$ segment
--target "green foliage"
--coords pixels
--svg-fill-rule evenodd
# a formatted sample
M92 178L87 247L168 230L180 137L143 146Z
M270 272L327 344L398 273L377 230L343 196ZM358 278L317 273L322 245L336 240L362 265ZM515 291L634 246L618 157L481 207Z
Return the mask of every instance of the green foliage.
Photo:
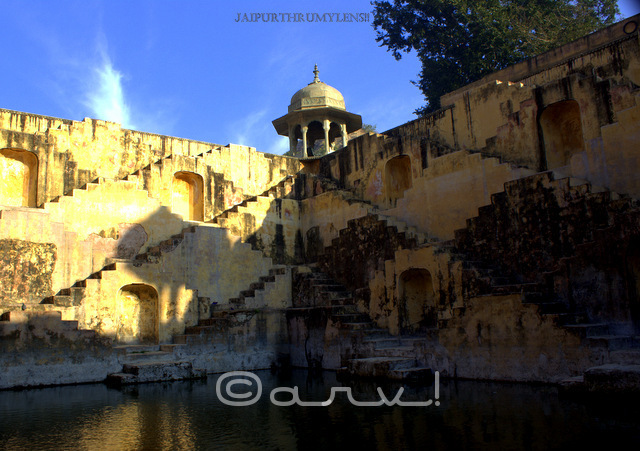
M578 38L614 22L619 11L615 0L395 0L387 1L373 1L374 11L373 25L377 32L376 40L384 46L398 59L405 53L415 50L422 63L419 81L413 83L420 88L428 104L415 112L425 114L440 108L440 96L476 80L488 74Z
M366 131L367 132L376 132L376 125L369 124L363 123L362 126L362 130Z

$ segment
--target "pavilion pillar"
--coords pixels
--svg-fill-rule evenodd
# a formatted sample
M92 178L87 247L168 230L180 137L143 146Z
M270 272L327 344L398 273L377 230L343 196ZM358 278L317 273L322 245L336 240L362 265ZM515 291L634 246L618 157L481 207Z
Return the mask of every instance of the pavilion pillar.
M307 127L306 125L302 127L302 131L303 151L303 157L306 158L308 157L307 146L307 137L308 125Z
M324 135L325 145L325 149L327 154L331 152L331 148L330 144L329 139L330 121L326 119L323 122Z

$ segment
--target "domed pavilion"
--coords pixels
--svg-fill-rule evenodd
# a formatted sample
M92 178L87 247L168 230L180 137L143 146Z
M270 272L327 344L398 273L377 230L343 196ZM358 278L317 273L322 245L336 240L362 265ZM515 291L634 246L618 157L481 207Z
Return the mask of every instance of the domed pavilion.
M309 84L295 93L288 108L288 114L277 119L272 122L278 134L289 137L291 151L295 152L298 145L298 140L302 140L303 158L313 157L312 150L316 141L320 139L324 141L328 153L347 144L347 135L352 132L358 130L362 127L362 120L361 116L346 111L344 98L338 90L320 81L318 77L318 69L316 64L314 70L314 80ZM341 145L334 146L335 138L341 138Z

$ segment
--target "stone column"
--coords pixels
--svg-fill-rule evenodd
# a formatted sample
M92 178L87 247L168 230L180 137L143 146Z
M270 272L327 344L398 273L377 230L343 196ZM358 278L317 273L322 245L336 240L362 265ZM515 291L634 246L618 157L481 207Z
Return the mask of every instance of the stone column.
M308 125L307 127L306 125L302 127L302 131L303 151L303 157L306 158L308 157L307 148L307 137Z
M326 153L330 153L332 149L331 148L330 144L329 139L330 121L326 119L323 122L324 136L326 151Z
M295 125L292 127L290 127L289 132L290 150L294 155L297 147L297 140L295 136Z
M343 147L347 147L348 137L346 130L346 124L340 124L341 132Z

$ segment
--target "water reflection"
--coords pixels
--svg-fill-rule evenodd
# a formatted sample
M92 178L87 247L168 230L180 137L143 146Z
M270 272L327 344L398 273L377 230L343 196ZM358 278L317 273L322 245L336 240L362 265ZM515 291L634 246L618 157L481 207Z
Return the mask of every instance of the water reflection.
M596 404L560 399L554 387L489 383L440 381L440 407L352 407L343 392L329 407L274 406L269 401L269 392L278 386L299 387L301 400L320 401L328 399L333 386L350 386L357 400L378 400L376 389L380 385L389 397L393 397L401 385L377 382L360 382L339 383L332 372L312 379L302 370L284 379L265 372L256 372L263 382L263 393L256 405L230 408L216 397L216 376L203 381L146 384L117 390L99 384L94 385L0 392L0 446L6 449L200 449L226 448L239 449L329 449L333 448L402 449L556 449L566 447L610 445L612 440L640 444L640 412L634 405L611 402ZM433 397L433 387L405 387L404 399L426 400Z

